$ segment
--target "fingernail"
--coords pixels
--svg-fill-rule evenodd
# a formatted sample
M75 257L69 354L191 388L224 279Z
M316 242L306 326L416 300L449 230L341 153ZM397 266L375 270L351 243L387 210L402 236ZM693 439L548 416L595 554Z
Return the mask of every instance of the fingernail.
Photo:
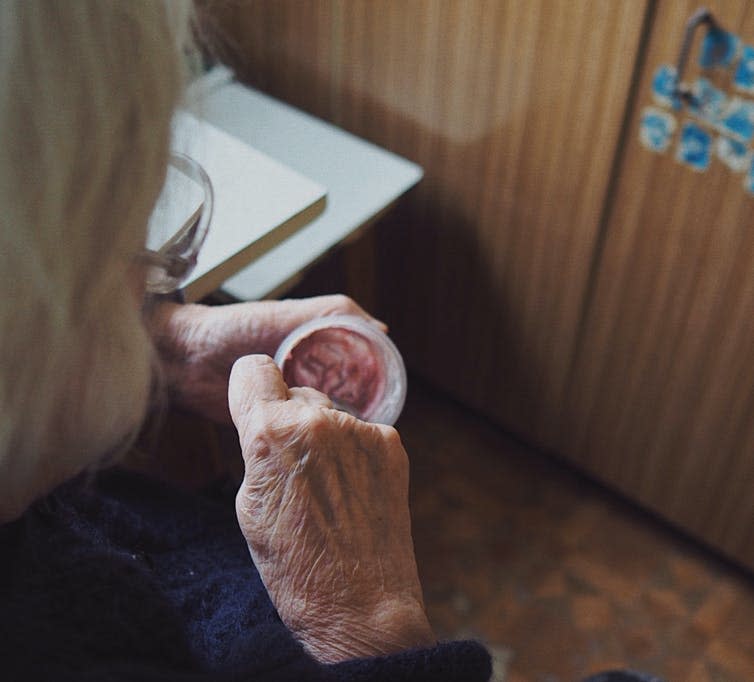
M375 318L370 318L368 321L380 329L383 333L387 334L389 329L388 325L381 321Z

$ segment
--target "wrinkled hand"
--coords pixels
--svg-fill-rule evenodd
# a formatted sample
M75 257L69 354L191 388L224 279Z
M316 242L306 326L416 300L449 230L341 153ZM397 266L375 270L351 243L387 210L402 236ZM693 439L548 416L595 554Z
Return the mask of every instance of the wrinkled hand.
M331 295L297 300L248 302L222 306L184 305L169 303L159 304L149 317L147 323L158 351L161 366L170 396L178 406L223 423L231 423L227 400L229 375L232 365L239 357L257 353L273 355L282 341L289 332L310 319L335 314L356 315L374 323L385 331L385 326L370 316L351 299L342 295Z
M392 653L409 647L433 645L434 639L425 614L411 536L408 502L408 460L395 428L362 422L347 414L335 410L327 397L311 388L287 388L277 367L268 356L249 356L236 361L230 378L229 401L231 414L239 434L245 465L245 477L236 499L237 516L254 561L281 619L314 657L326 663L356 657Z

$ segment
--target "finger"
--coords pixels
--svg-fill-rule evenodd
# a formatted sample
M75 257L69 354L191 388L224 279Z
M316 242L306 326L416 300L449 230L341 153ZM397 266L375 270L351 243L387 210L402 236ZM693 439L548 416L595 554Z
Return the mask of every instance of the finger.
M366 321L379 329L384 333L388 333L388 326L383 322L373 316L366 311L353 300L347 298L350 309L346 311L347 313L361 317Z
M375 318L371 317L366 321L376 326L381 332L387 334L389 330L388 325L383 322Z
M342 294L334 294L306 299L319 308L319 314L323 316L342 314L353 315L361 318L380 329L383 333L387 333L388 329L386 324L372 316L360 306L351 298Z
M408 492L408 482L409 462L407 453L404 447L398 432L394 427L380 424L374 424L375 431L382 442L386 447L384 451L386 465L390 474L391 479L397 490L402 490L407 500Z
M376 423L372 426L385 443L392 447L403 447L402 441L399 433L395 427L382 424Z
M278 367L270 357L265 355L250 355L239 358L233 365L230 376L228 390L228 400L230 411L235 424L241 416L249 413L253 407L254 403L260 402L285 401L288 397L288 390Z
M311 405L320 406L328 408L332 408L333 404L329 397L325 394L311 387L293 387L288 390L289 398L298 402L304 402Z

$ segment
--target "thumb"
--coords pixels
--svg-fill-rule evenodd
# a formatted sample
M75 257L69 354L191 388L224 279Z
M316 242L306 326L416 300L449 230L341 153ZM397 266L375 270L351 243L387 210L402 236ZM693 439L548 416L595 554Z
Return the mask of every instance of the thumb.
M272 358L266 355L249 355L240 358L235 362L231 370L228 387L228 402L230 411L234 424L238 427L239 420L253 409L255 403L264 402L284 401L288 399L288 390L281 373Z

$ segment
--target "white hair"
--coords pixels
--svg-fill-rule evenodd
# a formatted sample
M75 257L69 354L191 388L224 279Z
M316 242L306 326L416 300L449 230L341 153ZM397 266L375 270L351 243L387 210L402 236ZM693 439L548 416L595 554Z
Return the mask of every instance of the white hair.
M152 349L140 318L133 255L144 246L146 223L165 177L172 114L180 96L183 77L179 46L185 37L191 3L186 0L168 3L151 0L3 0L0 4L0 274L3 286L0 308L0 521L18 516L32 500L81 471L136 430L143 418L149 398Z

